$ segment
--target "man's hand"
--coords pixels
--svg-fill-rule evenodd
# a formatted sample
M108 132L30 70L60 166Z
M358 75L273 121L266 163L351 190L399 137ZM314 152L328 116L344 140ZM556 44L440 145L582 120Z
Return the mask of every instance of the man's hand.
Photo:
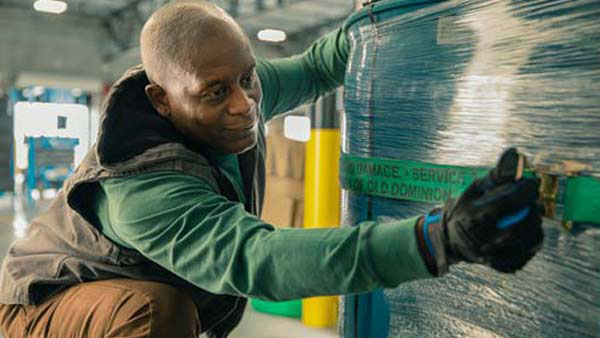
M419 220L416 229L420 248L427 265L437 276L446 273L449 265L462 261L487 265L501 272L513 273L523 267L541 247L543 239L541 208L537 205L539 185L537 179L525 178L507 180L506 177L499 177L501 164L486 177L476 181L455 201L449 201L443 208L435 209Z

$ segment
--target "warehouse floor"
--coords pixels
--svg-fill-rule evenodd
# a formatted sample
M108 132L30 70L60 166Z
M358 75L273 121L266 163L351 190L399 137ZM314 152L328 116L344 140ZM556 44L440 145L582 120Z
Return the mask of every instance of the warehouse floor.
M236 330L232 333L230 337L235 338L330 338L339 337L335 328L317 329L307 328L297 319L272 316L254 311L248 304L243 320ZM13 223L16 217L12 203L6 198L0 198L0 250L2 257L15 237L15 230ZM38 203L35 207L29 208L23 208L23 212L21 216L27 219L31 219L38 212L45 207L46 203Z

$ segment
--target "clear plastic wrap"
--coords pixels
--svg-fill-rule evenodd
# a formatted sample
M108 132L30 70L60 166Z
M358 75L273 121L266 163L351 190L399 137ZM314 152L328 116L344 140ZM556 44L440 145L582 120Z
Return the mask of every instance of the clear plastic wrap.
M474 166L493 166L500 153L508 146L517 146L539 167L575 160L586 165L585 175L600 177L600 1L516 1L500 0L495 1L381 1L353 16L348 35L352 45L346 77L344 98L343 151L349 155L391 158L449 165ZM558 222L545 220L545 247L523 270L514 275L504 275L480 266L458 264L446 278L412 282L384 292L386 303L382 314L389 312L389 331L368 330L369 321L361 322L352 298L344 311L345 335L352 331L356 337L495 336L524 337L564 337L581 336L600 337L600 229L598 225L582 224L572 234L561 230ZM350 226L368 219L402 218L427 212L434 205L366 195L343 190L343 224Z

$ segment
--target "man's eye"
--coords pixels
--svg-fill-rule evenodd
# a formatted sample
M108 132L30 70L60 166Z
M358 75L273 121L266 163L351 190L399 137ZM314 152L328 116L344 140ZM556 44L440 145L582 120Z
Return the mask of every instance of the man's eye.
M221 87L219 88L214 90L210 92L205 95L205 98L209 100L216 100L222 98L227 94L228 90L228 88L226 87Z
M254 74L252 73L242 78L242 86L246 87L250 87L253 85L254 81Z

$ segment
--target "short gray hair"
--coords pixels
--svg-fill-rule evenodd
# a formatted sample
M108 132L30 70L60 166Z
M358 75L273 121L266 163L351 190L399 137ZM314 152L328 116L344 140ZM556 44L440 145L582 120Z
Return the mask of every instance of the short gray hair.
M140 46L143 65L150 80L154 82L160 83L165 71L174 71L178 70L190 71L192 58L200 41L208 36L231 33L232 29L245 36L238 24L223 10L210 2L202 0L195 1L181 1L168 4L155 11L145 24L140 35Z

